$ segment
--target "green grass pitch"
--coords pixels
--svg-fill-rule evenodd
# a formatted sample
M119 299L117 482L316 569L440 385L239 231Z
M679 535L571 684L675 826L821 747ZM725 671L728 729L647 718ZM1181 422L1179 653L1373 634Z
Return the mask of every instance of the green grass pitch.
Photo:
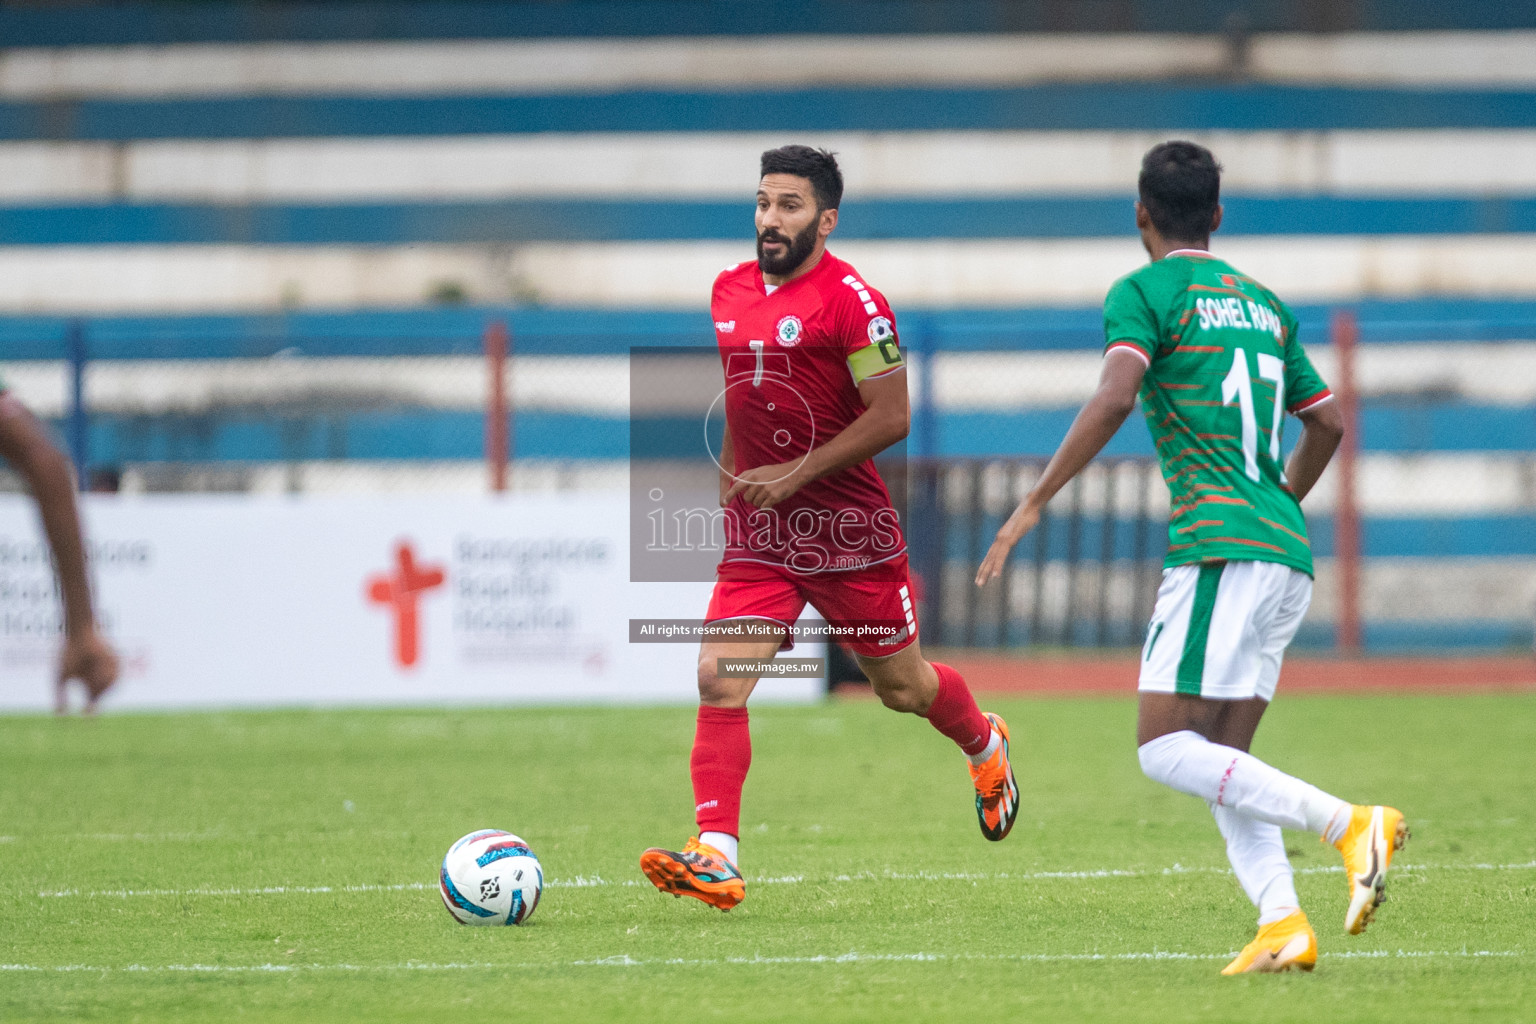
M1146 782L1136 766L1130 699L983 701L1009 718L1024 799L1017 828L1001 845L980 838L962 758L923 722L862 701L753 709L755 763L745 794L743 855L748 901L729 915L657 894L637 873L644 846L682 843L692 826L687 761L694 710L682 707L292 712L0 719L0 1020L383 1020L653 1021L1365 1021L1536 1020L1536 694L1492 696L1282 697L1261 729L1254 753L1345 798L1402 806L1414 827L1376 923L1360 938L1342 933L1345 886L1335 853L1309 836L1288 834L1301 896L1319 934L1322 959L1315 974L1222 979L1218 969L1252 934L1254 913L1225 867L1224 850L1204 804ZM552 883L528 927L467 929L452 922L434 888L437 864L451 840L477 827L505 827L531 841Z

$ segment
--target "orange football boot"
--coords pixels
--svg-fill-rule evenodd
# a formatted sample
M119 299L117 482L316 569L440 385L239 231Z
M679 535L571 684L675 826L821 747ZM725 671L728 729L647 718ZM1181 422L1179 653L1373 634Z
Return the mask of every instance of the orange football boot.
M1316 937L1304 913L1299 910L1282 919L1260 927L1256 937L1222 971L1223 976L1244 973L1276 973L1288 971L1294 967L1308 972L1315 968L1318 954Z
M691 836L681 853L655 848L647 849L640 858L640 868L660 891L679 897L689 895L723 911L728 911L741 902L745 895L744 880L735 866L718 850Z
M999 735L1000 743L993 756L981 765L970 765L970 771L976 792L976 811L982 833L987 840L998 841L1007 836L1013 826L1018 810L1018 789L1009 757L1009 729L1001 716L987 712L985 716Z
M1373 919L1377 907L1384 899L1385 877L1394 852L1403 849L1411 834L1401 811L1385 806L1354 805L1351 809L1351 820L1344 834L1334 845L1342 854L1350 888L1350 901L1345 920L1346 931L1351 934L1360 934Z

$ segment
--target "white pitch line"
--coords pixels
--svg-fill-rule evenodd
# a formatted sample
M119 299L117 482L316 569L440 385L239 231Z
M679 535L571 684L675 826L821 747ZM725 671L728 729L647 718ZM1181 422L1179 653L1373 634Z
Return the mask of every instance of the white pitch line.
M267 895L348 893L404 891L435 889L437 885L417 882L382 885L310 886L273 886L245 888L151 889L67 890L44 891L37 894L42 898L95 897L120 897L240 896Z
M766 876L746 879L750 884L836 884L869 881L998 881L1083 880L1159 877L1206 874L1231 875L1230 868L1176 865L1154 870L1109 869L1044 871L1023 873L864 872L809 879L802 875ZM436 890L436 883L415 882L411 883L320 886L272 886L241 888L53 890L37 892L39 898L204 897L367 893ZM1536 870L1536 860L1518 863L1416 864L1401 865L1393 870L1401 874L1441 871L1509 871ZM598 876L577 876L566 879L547 879L546 887L560 888L639 887L649 883L638 879L611 881ZM1296 875L1342 874L1342 866L1296 868Z
M978 961L1001 962L1082 962L1168 960L1225 960L1237 955L1235 950L1222 953L1194 953L1160 950L1147 952L1056 954L945 954L941 953L867 954L855 952L834 955L733 957L702 959L674 958L647 961L634 959L626 954L593 960L574 961L570 966L662 966L673 965L696 966L768 964L830 964L871 962ZM1426 958L1522 958L1530 955L1524 950L1492 951L1420 951L1400 950L1325 952L1319 956L1339 959Z
M995 962L1034 963L1169 961L1218 961L1235 956L1235 952L1197 953L1155 950L1138 952L1061 954L1045 953L996 954L896 953L848 953L794 956L639 959L626 954L554 964L530 962L499 963L491 962L413 962L390 964L265 964L239 965L213 964L44 965L0 962L0 973L221 973L244 974L319 972L441 972L487 970L534 970L552 967L612 967L834 965L873 963L952 962ZM1441 951L1399 950L1324 952L1319 956L1329 959L1510 959L1530 957L1525 950L1457 950Z

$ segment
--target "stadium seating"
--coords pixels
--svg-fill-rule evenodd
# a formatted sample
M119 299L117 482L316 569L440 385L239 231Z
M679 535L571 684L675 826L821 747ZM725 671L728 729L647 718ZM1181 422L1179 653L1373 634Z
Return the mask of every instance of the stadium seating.
M1536 34L1442 31L1508 27L1502 5L1396 5L1395 22L1369 12L1353 27L1437 29L1412 35L1262 33L1235 42L1199 5L1145 4L1136 27L1193 34L1037 36L1032 5L959 4L939 21L920 4L882 3L878 30L848 15L851 5L780 4L817 32L794 43L757 35L765 4L443 5L430 16L371 7L278 14L215 6L140 17L0 11L12 50L0 71L0 336L12 385L47 416L66 413L65 335L79 322L88 343L91 461L133 468L175 463L312 467L310 487L356 486L361 469L425 486L475 486L483 410L479 333L494 318L512 325L516 456L530 467L573 466L561 480L613 480L628 450L626 355L634 345L711 345L704 297L718 268L750 255L750 191L760 150L793 139L839 151L850 183L835 247L892 297L925 387L912 451L937 457L1048 453L1093 382L1098 300L1109 282L1144 259L1129 226L1136 161L1149 143L1173 133L1207 141L1227 165L1222 251L1298 305L1305 340L1327 375L1329 315L1341 303L1359 311L1367 611L1380 642L1514 643L1528 640L1536 577L1536 199ZM1396 583L1426 566L1481 574L1455 593L1481 595L1476 616L1417 611ZM1145 427L1131 422L1110 451L1149 455ZM1330 556L1329 518L1316 517L1319 554Z

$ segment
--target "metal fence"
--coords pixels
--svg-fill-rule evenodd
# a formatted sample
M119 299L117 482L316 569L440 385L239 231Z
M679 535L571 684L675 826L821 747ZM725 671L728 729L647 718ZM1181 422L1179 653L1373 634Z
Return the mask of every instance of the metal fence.
M1138 644L1155 598L1160 567L1167 545L1167 494L1154 459L1103 459L1089 466L1047 505L1036 528L1015 548L1001 577L978 589L975 574L999 527L1037 480L1047 460L1039 457L915 460L908 464L908 478L893 480L893 489L907 488L910 558L919 578L925 617L924 633L929 643L970 647L1063 646L1117 646Z
M62 338L42 339L28 347L45 358L7 358L0 369L8 385L54 427L89 489L135 492L481 491L506 487L583 487L597 458L622 459L626 393L622 372L590 372L594 361L583 353L518 355L501 321L492 320L455 333L419 334L176 337L171 327L163 338L96 338L90 324L70 324ZM507 472L515 459L521 473Z
M340 317L310 335L304 323L240 321L217 326L175 320L76 324L29 343L12 323L0 343L5 381L56 428L94 490L264 493L391 491L482 493L496 485L498 465L511 490L625 488L629 475L632 356L638 347L691 345L708 358L711 340L693 315L463 310L395 321ZM1357 327L1313 313L1307 347L1320 371L1349 402L1358 449L1343 453L1305 503L1320 580L1302 641L1377 649L1522 646L1530 644L1536 575L1536 339L1536 322L1363 320ZM913 564L925 589L925 635L934 643L985 647L1122 645L1139 641L1155 593L1157 566L1166 545L1166 492L1153 465L1148 433L1135 415L1094 465L1051 504L1040 529L1017 550L1006 578L978 592L969 580L1001 521L1031 485L1096 380L1099 351L1090 327L1020 313L926 314L907 318L914 422L905 465L885 470L895 492L905 493ZM511 317L508 358L497 367L494 324ZM1354 366L1341 359L1358 333Z

